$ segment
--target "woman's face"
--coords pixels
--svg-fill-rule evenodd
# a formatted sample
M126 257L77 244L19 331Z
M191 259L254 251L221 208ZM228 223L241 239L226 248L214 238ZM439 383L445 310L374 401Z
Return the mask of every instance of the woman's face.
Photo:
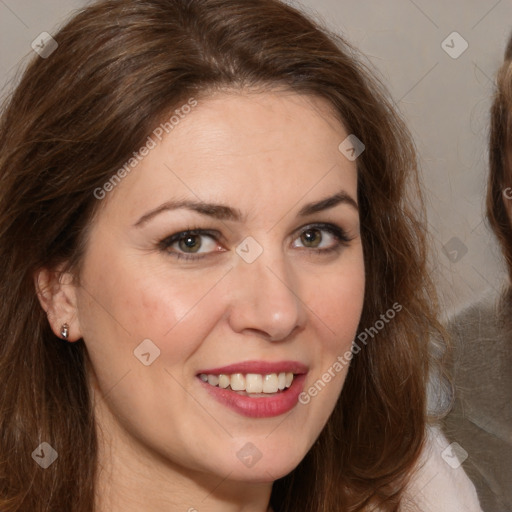
M78 331L85 341L92 365L90 378L98 424L120 453L147 463L145 467L167 466L183 473L211 474L241 481L270 482L290 472L302 459L320 433L334 407L346 377L347 367L333 369L338 358L351 348L363 304L364 270L357 204L357 168L337 148L348 135L324 101L291 93L262 93L220 93L200 102L160 141L153 135L156 145L105 198L103 206L92 225L76 295Z

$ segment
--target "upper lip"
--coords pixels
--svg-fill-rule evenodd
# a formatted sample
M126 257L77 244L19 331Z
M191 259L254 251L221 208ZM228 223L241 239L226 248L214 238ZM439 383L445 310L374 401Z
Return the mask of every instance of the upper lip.
M198 374L208 374L212 375L229 374L234 374L238 373L245 374L251 373L264 375L273 373L290 372L296 374L302 374L307 373L308 367L300 362L294 361L280 361L276 362L262 361L247 361L236 363L221 367L206 369L199 371Z

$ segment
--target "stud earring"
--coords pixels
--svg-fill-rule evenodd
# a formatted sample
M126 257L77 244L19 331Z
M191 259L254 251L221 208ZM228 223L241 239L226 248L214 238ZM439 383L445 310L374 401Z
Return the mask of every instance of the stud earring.
M67 340L69 336L69 325L66 323L64 323L61 328L61 335L63 339Z

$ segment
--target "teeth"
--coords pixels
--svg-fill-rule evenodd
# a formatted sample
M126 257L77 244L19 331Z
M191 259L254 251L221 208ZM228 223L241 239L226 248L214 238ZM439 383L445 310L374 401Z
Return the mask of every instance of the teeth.
M263 379L262 375L256 374L246 374L246 388L245 390L249 393L262 393L263 389Z
M248 374L244 375L239 373L231 375L219 374L221 375L203 374L198 375L201 380L213 386L225 389L229 387L234 391L239 391L246 392L250 394L262 394L260 393L273 394L290 387L293 381L294 374L290 372L282 372L278 374L276 373L262 375L260 374Z
M229 385L230 387L230 377L226 375L222 374L220 375L219 376L219 383L218 383L220 388L227 388Z
M273 374L265 375L263 379L262 387L262 391L265 393L276 393L278 390L278 378L277 374Z
M231 385L231 389L235 391L244 391L245 389L246 384L246 380L243 374L233 374L231 377L230 383Z
M219 383L219 377L216 375L208 375L208 383L213 386L217 386Z

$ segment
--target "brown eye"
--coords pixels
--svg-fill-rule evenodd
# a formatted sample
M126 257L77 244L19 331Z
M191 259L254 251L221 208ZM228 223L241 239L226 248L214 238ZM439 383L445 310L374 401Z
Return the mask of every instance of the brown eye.
M322 223L306 226L299 232L297 237L291 246L295 248L309 249L313 252L326 254L332 251L340 250L343 246L347 246L352 240L342 228L334 224Z
M194 253L198 252L202 245L201 237L198 235L188 235L178 240L178 245L180 250L187 253Z
M316 248L321 244L322 240L322 232L318 229L308 229L302 233L300 238L302 243L305 247Z
M162 251L177 258L192 259L198 259L219 252L225 252L218 240L220 233L209 230L194 229L176 233L159 242L159 246Z

